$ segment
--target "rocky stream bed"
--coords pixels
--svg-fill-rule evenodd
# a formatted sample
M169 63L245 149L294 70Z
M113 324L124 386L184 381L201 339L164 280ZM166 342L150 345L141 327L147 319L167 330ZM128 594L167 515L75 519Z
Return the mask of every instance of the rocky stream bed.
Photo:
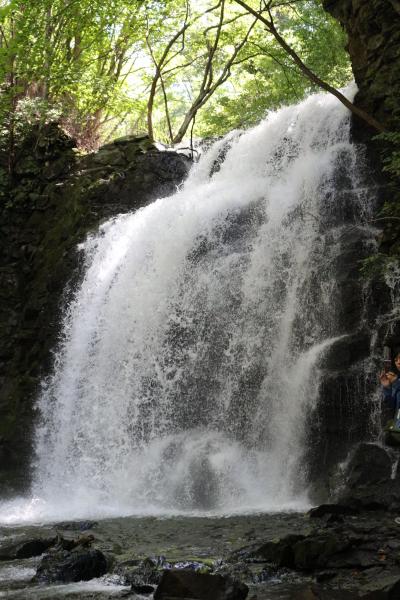
M135 598L211 600L268 600L341 600L361 598L365 600L397 600L400 596L400 483L388 452L376 444L362 444L353 454L344 470L345 484L335 502L318 506L305 513L290 513L212 516L126 517L92 521L74 521L41 525L5 526L0 529L0 598L26 599L69 598L78 599Z
M200 579L208 573L228 576L239 583L221 593L215 593L209 586L207 595L202 595L193 581L192 595L165 593L156 598L220 598L285 599L398 598L400 593L400 525L395 520L395 514L379 511L346 514L346 509L331 508L321 517L313 517L308 514L287 514L216 517L122 518L93 522L81 522L2 529L0 544L0 597L16 599L75 598L90 599L151 597L160 582L164 570L179 569L184 576L190 571L195 572ZM43 556L29 556L42 550L47 543L52 543ZM246 597L243 592L239 582L244 583L248 589ZM79 581L89 576L89 581Z

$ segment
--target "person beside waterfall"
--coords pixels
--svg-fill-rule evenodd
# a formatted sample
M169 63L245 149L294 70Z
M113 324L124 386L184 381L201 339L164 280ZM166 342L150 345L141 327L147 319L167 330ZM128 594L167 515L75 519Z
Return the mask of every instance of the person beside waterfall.
M382 371L379 376L380 382L383 388L384 397L388 404L394 411L394 418L387 422L385 429L385 442L389 445L400 445L400 349L395 351L394 363L397 373L390 369Z

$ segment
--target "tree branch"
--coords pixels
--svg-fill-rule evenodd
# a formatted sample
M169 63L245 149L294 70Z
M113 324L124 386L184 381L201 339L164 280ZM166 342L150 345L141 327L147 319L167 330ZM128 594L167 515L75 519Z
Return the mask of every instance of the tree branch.
M170 141L172 144L173 138L173 134L170 116L168 104L168 100L165 88L163 77L164 76L160 75L160 81L163 94L165 110L165 112L167 123Z
M202 86L196 98L187 112L178 132L174 138L174 143L180 143L182 140L190 124L200 108L208 101L217 88L227 81L231 73L231 68L234 64L236 58L245 44L246 44L253 29L257 22L257 19L254 19L242 41L237 45L229 58L226 62L218 78L213 83L209 79L206 81L206 85ZM208 62L205 68L210 68Z
M354 114L360 118L370 126L380 132L386 131L382 124L373 117L347 99L343 94L326 82L319 78L316 74L312 72L278 32L274 24L270 8L271 1L266 6L269 16L269 20L246 3L241 0L232 0L256 17L259 21L265 25L269 33L271 33L277 42L293 60L302 72L310 81L324 90L332 94Z

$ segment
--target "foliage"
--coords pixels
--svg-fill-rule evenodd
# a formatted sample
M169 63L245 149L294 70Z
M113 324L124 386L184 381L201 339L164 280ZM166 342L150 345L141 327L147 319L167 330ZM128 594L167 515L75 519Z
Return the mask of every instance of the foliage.
M373 139L378 142L384 170L389 174L386 190L387 197L374 223L383 228L379 252L363 261L362 272L365 276L389 279L394 270L398 271L400 263L400 152L400 133L391 131L377 135Z
M129 99L124 89L124 67L134 64L134 55L138 48L135 3L112 0L105 2L98 0L44 0L28 3L17 0L3 1L0 16L0 74L3 91L0 109L3 123L5 116L12 124L19 102L28 98L39 99L50 107L60 106L65 124L70 126L81 144L88 146L95 145L102 125L108 118L130 108Z
M20 99L13 114L14 126L14 134L17 141L18 142L24 139L27 133L31 130L32 126L38 122L45 124L53 121L57 121L61 118L62 112L62 107L55 104L50 104L46 101L38 97L30 98L29 97ZM9 131L10 123L5 117L0 127L0 146L4 146Z
M221 134L227 130L236 127L240 128L252 125L265 116L266 111L301 100L309 93L318 90L300 72L287 55L270 36L266 36L263 29L249 42L248 51L251 58L240 66L231 81L231 86L216 94L211 103L211 110L202 113L198 131L204 136L214 135L216 131ZM344 33L324 10L319 2L301 2L296 4L289 3L279 9L276 15L276 22L280 31L312 70L335 87L342 87L350 81L352 76L348 56L345 50L345 38ZM225 121L229 124L226 128Z
M367 279L376 278L380 279L385 278L386 274L392 269L394 264L396 264L396 260L392 257L384 253L378 252L366 258L361 262L361 266L360 271L363 276Z
M384 156L383 160L384 166L383 170L389 173L394 177L400 177L400 132L389 132L378 135L375 139L382 141L386 147L384 151Z
M67 130L76 137L80 146L89 149L96 148L99 143L116 135L147 131L156 138L169 143L179 141L190 134L193 124L197 136L219 135L234 127L245 127L256 122L269 110L301 98L314 87L302 76L285 52L255 19L231 0L42 0L38 3L19 0L0 0L0 119L3 143L8 145L11 164L16 140L33 116L45 121L53 117L55 111ZM323 11L320 0L275 0L271 5L277 27L310 68L334 86L341 86L351 78L342 29Z

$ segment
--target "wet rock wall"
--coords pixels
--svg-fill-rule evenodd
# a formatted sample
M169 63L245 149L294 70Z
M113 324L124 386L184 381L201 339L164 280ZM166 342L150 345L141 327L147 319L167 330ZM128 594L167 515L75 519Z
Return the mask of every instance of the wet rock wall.
M103 147L96 154L80 155L74 146L74 142L54 124L34 130L18 150L13 179L1 189L3 197L0 210L0 485L0 497L29 486L28 468L31 458L32 426L35 420L34 402L40 381L49 371L52 357L51 350L56 346L61 310L80 275L81 263L77 245L91 231L108 218L144 205L155 198L173 193L186 176L190 160L176 153L157 150L146 138L123 138ZM0 167L5 172L5 161Z

